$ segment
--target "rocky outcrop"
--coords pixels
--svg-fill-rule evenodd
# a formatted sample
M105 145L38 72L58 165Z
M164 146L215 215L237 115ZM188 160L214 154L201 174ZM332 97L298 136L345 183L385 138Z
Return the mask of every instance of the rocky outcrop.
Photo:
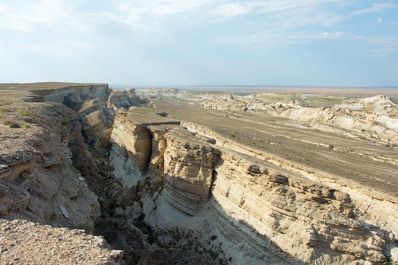
M85 181L77 170L73 167L71 159L72 154L67 144L72 137L62 125L66 123L72 126L72 121L77 116L73 111L61 105L48 104L38 109L35 115L46 120L40 125L30 129L31 135L27 138L17 138L3 142L4 151L0 156L1 171L0 180L1 191L0 200L0 217L10 219L18 218L31 220L39 223L78 228L83 228L89 231L93 231L95 219L100 215L99 205L94 193L89 190Z
M30 100L38 102L46 101L55 102L67 105L68 107L81 102L88 99L107 99L111 91L111 90L107 84L100 84L96 85L83 85L66 87L54 89L32 90L31 92L33 96Z
M172 125L175 124L179 124L179 121L160 116L153 112L153 109L144 107L138 108L133 107L128 111L120 109L117 113L114 123L111 137L111 141L113 145L113 165L120 170L115 172L116 176L121 179L126 183L126 180L131 185L136 184L141 177L141 176L147 169L151 155L152 149L152 135L147 126L166 124ZM138 167L139 171L134 169ZM145 117L151 117L148 119Z
M127 112L119 113L117 119L124 118L124 126L128 125L127 130L119 126L117 130L120 139L124 138L126 149L137 163L141 162L142 181L149 181L145 195L144 207L148 222L161 227L179 227L178 213L173 214L164 205L163 200L179 211L194 217L186 220L188 227L201 219L215 224L210 233L219 234L221 242L235 242L230 248L234 249L238 244L241 251L250 257L248 264L303 263L320 264L352 263L363 264L370 262L378 263L397 260L394 254L397 248L396 239L397 231L393 219L381 217L379 211L370 211L365 201L373 203L372 198L367 196L359 197L356 192L337 185L330 185L317 180L315 175L308 176L308 173L290 165L262 155L228 140L206 128L185 122L181 125L168 123L170 118L156 115L156 109L131 109ZM238 264L243 261L231 249L232 264ZM196 225L199 232L208 229L205 221L203 225ZM398 214L396 204L388 211L394 215ZM163 218L170 219L163 225L159 222ZM145 204L153 205L151 210ZM262 261L266 256L269 261Z
M217 152L211 147L209 143L203 142L197 139L192 133L181 127L176 127L165 134L164 138L167 144L163 154L164 166L164 185L166 197L171 204L183 212L191 215L195 215L201 206L208 201L210 188L212 184L213 172L213 168L219 158Z
M209 195L209 191L212 181L213 167L218 160L218 156L209 143L200 141L188 131L178 126L179 122L155 113L150 113L153 109L145 109L145 120L143 123L140 116L143 110L131 108L129 112L119 111L116 117L112 137L113 145L119 150L117 154L123 154L127 157L135 162L142 174L148 170L159 174L164 180L164 186L167 197L171 204L182 211L189 214L195 214L201 204L207 202ZM153 119L147 118L152 115Z
M222 163L215 168L216 174L216 179L212 193L214 200L210 201L221 215L226 215L229 219L242 220L240 230L244 230L244 226L255 230L257 234L264 238L257 238L261 244L275 245L285 252L299 260L308 263L323 264L346 263L363 260L374 262L383 262L387 259L384 253L391 243L391 234L356 218L355 209L348 194L310 181L306 179L276 167L274 165L235 153L230 150L222 150ZM250 234L246 237L257 237Z
M132 106L138 106L143 104L147 102L146 101L138 97L135 92L135 89L125 89L127 90L117 91L113 91L110 95L107 101L107 104L108 108L114 109L114 110L122 108L126 108L127 109Z
M35 103L35 113L29 114L35 121L25 137L8 137L16 132L2 125L7 140L0 156L0 217L7 219L25 219L45 224L90 230L103 235L114 248L123 249L125 262L129 264L160 264L164 263L187 264L362 264L398 262L397 226L398 206L393 200L382 201L379 197L372 197L370 192L362 192L361 186L342 185L337 179L328 178L320 171L316 171L238 142L237 135L232 133L229 139L221 134L229 131L227 126L217 133L208 127L172 118L172 109L156 109L156 103L139 107L144 102L132 91L110 93L105 86L83 86L38 93L36 100L48 100L61 103ZM380 138L387 136L387 121L380 125L371 123L383 116L394 119L394 106L384 97L357 103L365 106L353 115L358 105L323 109L304 108L294 103L280 103L264 104L254 98L243 98L221 93L214 102L224 102L216 107L224 112L210 114L209 118L229 114L224 110L245 111L265 111L275 116L294 118L308 124L339 127L352 133L358 131L358 135L371 126ZM23 244L37 242L40 249L45 249L46 240L65 240L63 247L72 249L74 262L93 264L104 262L120 262L120 252L112 252L103 249L105 243L97 238L85 235L81 231L59 230L22 221L7 221L0 218L0 226L8 227L3 237L13 240L26 229ZM25 262L37 262L27 258L27 253L38 253L36 248L19 250L2 240L0 246L6 249L7 260L11 260L20 252L19 258ZM170 90L151 89L148 98L163 94L178 101L195 94ZM209 102L207 93L202 93L185 104ZM53 262L68 263L60 258L43 255L43 259ZM48 236L34 242L31 232L41 235L46 232ZM90 256L94 252L103 253L95 257ZM81 240L88 240L91 244L83 244ZM82 249L90 255L82 256ZM53 251L57 246L48 245ZM205 106L211 108L214 101Z

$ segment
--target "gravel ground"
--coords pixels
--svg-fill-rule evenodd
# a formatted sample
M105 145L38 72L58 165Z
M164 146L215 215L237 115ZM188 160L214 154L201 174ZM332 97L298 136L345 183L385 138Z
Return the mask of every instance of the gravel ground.
M70 264L123 264L121 261L122 252L117 250L111 250L105 241L100 237L85 234L84 230L61 228L56 228L46 225L41 225L31 222L23 220L17 220L9 221L4 219L0 219L0 264L61 264L65 265Z

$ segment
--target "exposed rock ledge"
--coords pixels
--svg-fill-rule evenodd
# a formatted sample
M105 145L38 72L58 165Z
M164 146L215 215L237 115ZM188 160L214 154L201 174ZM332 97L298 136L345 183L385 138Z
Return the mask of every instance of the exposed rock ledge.
M377 201L359 191L326 180L319 181L316 176L290 165L262 155L226 139L203 126L174 119L152 107L127 107L143 103L133 92L114 93L111 97L109 87L100 85L36 92L36 101L45 100L53 102L27 104L37 119L30 130L4 128L5 141L1 156L0 179L0 217L7 219L24 219L54 226L50 227L22 221L0 219L2 238L0 245L7 261L18 263L34 263L41 253L63 252L66 247L74 253L71 257L43 255L41 261L48 259L48 263L97 264L122 264L120 252L110 251L100 238L85 235L82 231L55 227L83 228L89 232L95 227L97 233L102 233L113 247L124 250L123 258L126 263L145 265L150 264L318 264L374 264L398 261L397 225L398 213L397 205L393 202ZM51 245L50 239L60 239L65 245ZM14 133L21 137L8 137Z
M357 200L355 193L349 194L340 187L321 184L304 176L296 169L281 166L265 159L254 158L249 151L233 143L225 144L222 137L202 127L184 123L192 132L188 131L186 127L171 124L170 118L155 115L156 109L146 108L133 108L126 112L118 112L116 119L123 120L123 126L115 126L112 135L115 146L120 146L123 153L137 163L140 173L140 178L150 182L148 191L158 188L156 193L148 193L144 204L146 220L151 225L165 228L176 227L186 227L217 234L221 243L228 245L224 249L228 255L232 255L232 264L284 264L288 263L335 264L351 263L360 264L385 262L388 260L397 262L397 242L398 228L394 221L398 216L397 205L384 202L391 207L383 214L368 208L366 200L373 200L368 197L363 201ZM167 206L167 204L194 217L182 217ZM209 223L215 226L210 230ZM207 240L204 234L202 240Z
M88 181L74 166L72 160L76 159L76 152L90 154L86 141L91 141L95 149L103 147L96 142L109 142L110 133L106 136L106 131L112 123L114 117L103 107L110 91L107 85L89 85L51 90L33 91L37 96L32 98L35 103L19 101L15 101L12 105L3 107L9 119L25 123L25 127L19 126L13 128L1 123L0 181L0 263L17 264L123 264L121 252L110 250L103 238L84 234L93 232L96 220L101 214L98 198L94 192L95 185L87 186ZM71 230L56 227L65 227L85 230ZM92 98L93 104L84 101ZM81 109L80 113L71 109ZM39 102L45 100L54 102Z

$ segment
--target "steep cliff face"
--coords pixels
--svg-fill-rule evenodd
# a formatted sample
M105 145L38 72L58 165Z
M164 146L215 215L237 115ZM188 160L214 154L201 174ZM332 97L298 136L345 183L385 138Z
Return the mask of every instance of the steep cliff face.
M38 91L35 100L48 100L54 102L34 103L29 119L34 120L27 128L12 129L2 125L3 147L0 157L0 217L8 219L26 219L44 224L81 228L101 234L116 248L124 250L126 263L153 264L346 264L374 264L386 262L398 263L398 225L398 206L393 200L385 201L356 186L344 185L335 179L325 177L321 171L311 171L302 166L250 147L221 135L205 126L175 119L151 106L129 107L144 103L132 91L111 94L107 86L84 86L51 91ZM234 98L230 95L220 95L218 99L230 103L231 108L238 110L245 105L233 104ZM306 114L314 119L341 119L322 112L317 117ZM278 110L273 108L276 115L288 115L289 109ZM167 90L171 98L180 95L174 90ZM120 252L106 254L121 257ZM13 236L20 232L18 223ZM15 224L1 221L8 227ZM204 95L199 101L207 100Z
M140 171L136 176L140 176L147 171L161 175L164 180L164 187L166 196L171 203L183 212L190 214L195 214L201 204L207 202L209 195L209 191L212 181L213 167L217 161L218 157L208 143L200 141L188 131L178 126L179 122L149 112L153 110L147 109L147 113L143 114L145 121L140 117L142 109L132 109L129 112L119 111L115 119L115 123L112 135L112 140L117 156L123 156L127 157L137 165ZM149 119L145 120L147 116L152 116L154 120Z
M205 127L185 122L181 125L171 124L169 118L147 113L154 110L145 109L145 115L140 114L142 110L132 109L126 113L118 113L116 119L123 119L124 126L119 126L112 136L120 143L124 141L123 145L137 165L141 162L141 178L150 182L150 187L142 195L147 222L153 226L162 228L183 227L208 234L197 240L207 241L212 233L216 234L220 243L224 243L226 255L230 255L232 265L244 262L248 264L305 263L319 264L356 263L396 261L396 236L398 232L394 220L398 213L397 205L384 202L385 212L379 205L373 209L368 207L376 201L365 195L359 195L357 191L326 181L319 181L316 175L309 173L282 161L261 155L213 132ZM184 217L168 208L166 204L192 217Z
M147 103L147 101L140 98L136 95L135 90L136 89L126 89L128 90L117 91L113 91L110 95L107 101L107 104L108 108L116 110L116 109L125 108L127 109L132 106L138 106L142 104Z
M321 264L346 263L362 258L374 262L383 262L386 258L383 253L384 233L378 228L370 226L366 223L355 219L355 208L350 199L349 195L326 186L318 184L276 167L271 164L238 154L234 154L229 150L225 150L222 154L223 163L216 167L217 176L212 193L214 197L213 205L221 213L231 218L243 221L242 227L246 226L253 229L267 241L272 242L285 252L301 261Z
M60 103L69 106L75 103L80 103L88 99L107 99L111 92L107 83L102 85L89 85L73 86L61 88L53 89L37 90L33 90L32 93L33 97L30 99L33 101L38 101L40 102L47 101Z
M1 207L0 216L8 219L21 218L35 221L40 223L82 228L92 231L94 227L94 222L101 212L95 194L88 189L87 185L81 175L72 165L72 154L67 145L73 137L73 120L77 118L76 113L62 105L47 103L38 108L33 110L38 122L31 127L17 130L29 130L29 137L9 139L3 142L3 147L0 161L1 165Z
M213 173L213 168L219 158L215 151L208 143L198 140L192 133L181 127L175 127L164 135L164 139L166 142L166 147L163 154L164 166L163 170L164 178L164 189L165 195L169 202L178 209L188 214L195 215L202 205L208 201L209 195L209 190L212 183Z

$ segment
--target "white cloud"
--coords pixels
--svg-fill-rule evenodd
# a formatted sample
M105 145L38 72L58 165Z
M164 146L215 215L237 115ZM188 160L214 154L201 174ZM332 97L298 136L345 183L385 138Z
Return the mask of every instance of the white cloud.
M299 13L306 8L311 8L323 3L334 2L339 0L303 0L299 1L295 0L265 0L263 1L248 1L244 3L238 2L230 2L221 4L217 9L216 15L225 16L235 16L248 13L266 14L267 13L280 13L291 10L295 11Z
M336 32L323 32L322 35L324 38L333 39L339 38L342 37L343 33L344 32L338 31Z
M383 20L382 16L381 18L380 16L377 20L378 23L381 23Z
M250 12L249 6L238 3L229 3L219 6L216 10L216 15L224 17L230 17L242 15Z
M367 8L354 11L352 14L358 15L356 14L371 13L378 12L386 9L397 8L398 8L398 6L397 4L389 3L374 3L372 7Z
M136 28L140 28L149 29L151 24L160 18L164 17L169 16L180 14L202 6L206 5L213 0L203 0L199 1L195 0L138 0L133 2L131 1L122 0L120 1L116 1L117 9L122 12L126 14L125 18L123 19L124 23Z
M32 32L42 29L43 27L48 28L55 29L59 31L63 31L67 29L71 29L71 31L86 29L86 25L82 21L74 12L73 7L70 2L61 0L42 0L40 1L35 1L18 3L18 2L0 6L0 28L23 32L25 33Z

